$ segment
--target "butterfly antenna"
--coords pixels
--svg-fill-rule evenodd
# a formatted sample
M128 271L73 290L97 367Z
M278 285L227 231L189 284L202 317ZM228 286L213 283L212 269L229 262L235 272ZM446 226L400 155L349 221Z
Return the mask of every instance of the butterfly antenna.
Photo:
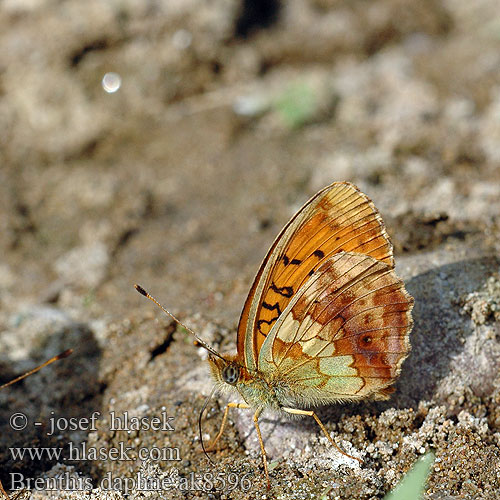
M212 354L219 358L223 359L221 355L210 346L206 342L199 338L197 334L190 328L183 323L177 318L160 303L141 286L137 284L134 284L135 289L142 295L146 297L152 301L177 323L192 334L195 338L195 344L203 347Z
M204 412L207 407L209 402L213 395L216 389L216 386L214 386L211 392L205 401L199 415L198 423L200 442L204 453L212 465L213 464L214 464L207 452L204 443L202 431L202 417Z
M0 386L0 390L13 384L37 372L41 369L58 360L68 357L73 351L72 349L69 349L58 355L53 357L47 361L31 370L21 375L7 383Z

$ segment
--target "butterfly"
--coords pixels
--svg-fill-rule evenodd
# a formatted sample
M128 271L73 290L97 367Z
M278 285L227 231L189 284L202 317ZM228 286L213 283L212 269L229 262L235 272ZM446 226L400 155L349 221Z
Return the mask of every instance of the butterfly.
M47 366L56 361L67 357L72 354L73 350L69 349L55 356L38 366L25 373L6 383L0 386L0 390L5 388L33 374L37 372L41 369ZM0 480L0 493L8 500L10 499ZM12 500L18 499L23 490L20 491Z
M395 272L392 246L381 217L371 200L350 182L335 182L318 192L292 217L275 240L260 267L243 308L237 331L237 354L221 354L196 336L197 343L209 351L208 359L216 387L234 389L246 403L229 403L224 412L220 429L207 451L213 450L224 430L230 408L253 409L253 420L259 441L268 488L270 484L266 453L259 425L259 418L265 409L284 414L312 417L333 446L348 457L363 461L340 450L315 412L309 408L322 405L366 399L388 399L410 348L409 334L413 325L411 313L414 301ZM137 284L136 289L172 315Z

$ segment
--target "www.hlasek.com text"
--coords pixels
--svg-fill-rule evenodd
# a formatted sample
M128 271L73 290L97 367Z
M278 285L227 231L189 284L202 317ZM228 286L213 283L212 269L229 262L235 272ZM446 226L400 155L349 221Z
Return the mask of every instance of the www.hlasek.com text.
M33 447L9 448L10 454L12 458L15 462L20 462L24 460L39 461L63 461L67 463L85 461L134 461L138 459L144 461L148 460L153 462L166 461L181 461L181 455L178 447L147 447L135 448L130 446L126 446L124 442L119 442L117 447L98 447L88 446L85 441L79 445L70 442L64 447Z

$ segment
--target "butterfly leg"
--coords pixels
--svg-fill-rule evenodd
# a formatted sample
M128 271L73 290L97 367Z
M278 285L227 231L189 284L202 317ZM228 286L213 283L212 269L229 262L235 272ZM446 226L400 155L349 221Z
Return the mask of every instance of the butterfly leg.
M15 496L11 498L7 493L4 488L0 480L0 493L4 496L6 500L17 500L20 496L25 490L23 489L18 491Z
M263 409L260 408L256 410L253 419L254 423L257 433L262 455L264 468L267 482L267 488L270 489L270 481L268 469L267 459L267 455L265 450L260 428L258 423L258 419Z
M361 463L364 463L360 458L352 456L346 453L342 450L340 448L335 442L330 435L319 418L314 411L303 410L283 407L282 409L287 412L291 414L310 416L314 418L323 432L330 442L340 453L349 458L354 459Z
M250 409L250 406L245 403L229 403L226 408L224 412L222 421L220 429L218 433L211 444L205 450L209 452L214 450L216 444L222 435L226 425L229 411L230 408Z
M8 500L10 499L10 498L4 489L2 484L0 480L0 493L2 493L4 497Z

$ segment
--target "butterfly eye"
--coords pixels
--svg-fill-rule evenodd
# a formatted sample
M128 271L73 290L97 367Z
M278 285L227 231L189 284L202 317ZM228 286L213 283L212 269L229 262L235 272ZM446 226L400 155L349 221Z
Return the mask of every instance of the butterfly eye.
M237 382L239 378L239 367L238 367L234 365L229 365L225 366L222 372L222 377L225 382L231 385L235 385Z

